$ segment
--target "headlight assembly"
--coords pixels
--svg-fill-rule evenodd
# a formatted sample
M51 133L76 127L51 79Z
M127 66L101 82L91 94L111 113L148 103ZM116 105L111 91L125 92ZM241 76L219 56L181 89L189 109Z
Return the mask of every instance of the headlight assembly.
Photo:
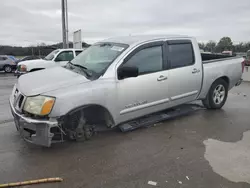
M20 71L23 72L27 72L27 66L25 65L20 65L19 68Z
M36 96L34 97L27 97L27 98L24 105L24 111L28 112L32 114L44 116L44 115L48 115L51 111L55 102L55 98L51 97L43 96Z

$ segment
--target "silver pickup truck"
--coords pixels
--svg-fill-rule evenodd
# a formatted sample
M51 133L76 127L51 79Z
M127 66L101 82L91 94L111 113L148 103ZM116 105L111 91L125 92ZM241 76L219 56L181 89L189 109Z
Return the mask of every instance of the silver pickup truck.
M75 58L64 67L57 67L34 72L21 76L16 84L10 97L10 104L16 127L26 141L36 144L49 147L52 143L61 142L68 139L73 140L87 140L94 134L96 125L107 128L122 127L132 127L137 121L137 126L144 122L143 118L155 113L197 100L201 100L207 109L219 109L225 104L229 90L236 85L240 85L243 68L243 58L233 57L228 57L217 59L201 55L197 42L194 38L185 36L129 36L109 39L96 43Z

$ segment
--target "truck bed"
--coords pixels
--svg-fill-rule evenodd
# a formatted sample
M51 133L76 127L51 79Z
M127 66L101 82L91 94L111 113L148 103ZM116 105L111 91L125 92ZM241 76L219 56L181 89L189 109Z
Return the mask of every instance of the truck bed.
M213 54L205 53L201 53L201 57L203 62L205 62L205 63L209 61L216 60L216 61L220 59L230 58L237 57L235 56L228 55L222 54Z
M241 79L242 73L242 63L244 60L242 57L232 56L222 58L221 56L219 59L212 59L212 55L211 57L210 55L211 59L209 60L202 61L203 65L203 75L202 88L199 97L200 99L204 99L213 82L217 79L222 77L228 81L229 83L229 90Z

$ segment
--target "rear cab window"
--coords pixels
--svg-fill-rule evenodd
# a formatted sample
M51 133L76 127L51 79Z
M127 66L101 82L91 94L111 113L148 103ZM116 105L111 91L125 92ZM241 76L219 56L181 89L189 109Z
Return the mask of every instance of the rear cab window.
M192 65L195 63L195 59L193 47L192 42L189 40L172 40L167 42L167 53L168 63L169 69L172 69L179 68Z

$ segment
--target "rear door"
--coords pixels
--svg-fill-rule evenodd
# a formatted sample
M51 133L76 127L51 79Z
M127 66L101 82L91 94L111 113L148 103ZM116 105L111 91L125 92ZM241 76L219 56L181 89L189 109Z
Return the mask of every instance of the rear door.
M168 81L169 85L169 93L171 102L171 106L173 106L184 103L192 101L196 99L199 93L201 87L202 81L202 67L201 60L195 58L196 56L193 44L191 40L168 40L166 46L168 63L169 77Z
M3 69L4 67L4 65L8 64L8 58L5 56L0 56L0 69Z
M3 67L5 63L4 57L2 56L0 56L0 69L3 69Z

